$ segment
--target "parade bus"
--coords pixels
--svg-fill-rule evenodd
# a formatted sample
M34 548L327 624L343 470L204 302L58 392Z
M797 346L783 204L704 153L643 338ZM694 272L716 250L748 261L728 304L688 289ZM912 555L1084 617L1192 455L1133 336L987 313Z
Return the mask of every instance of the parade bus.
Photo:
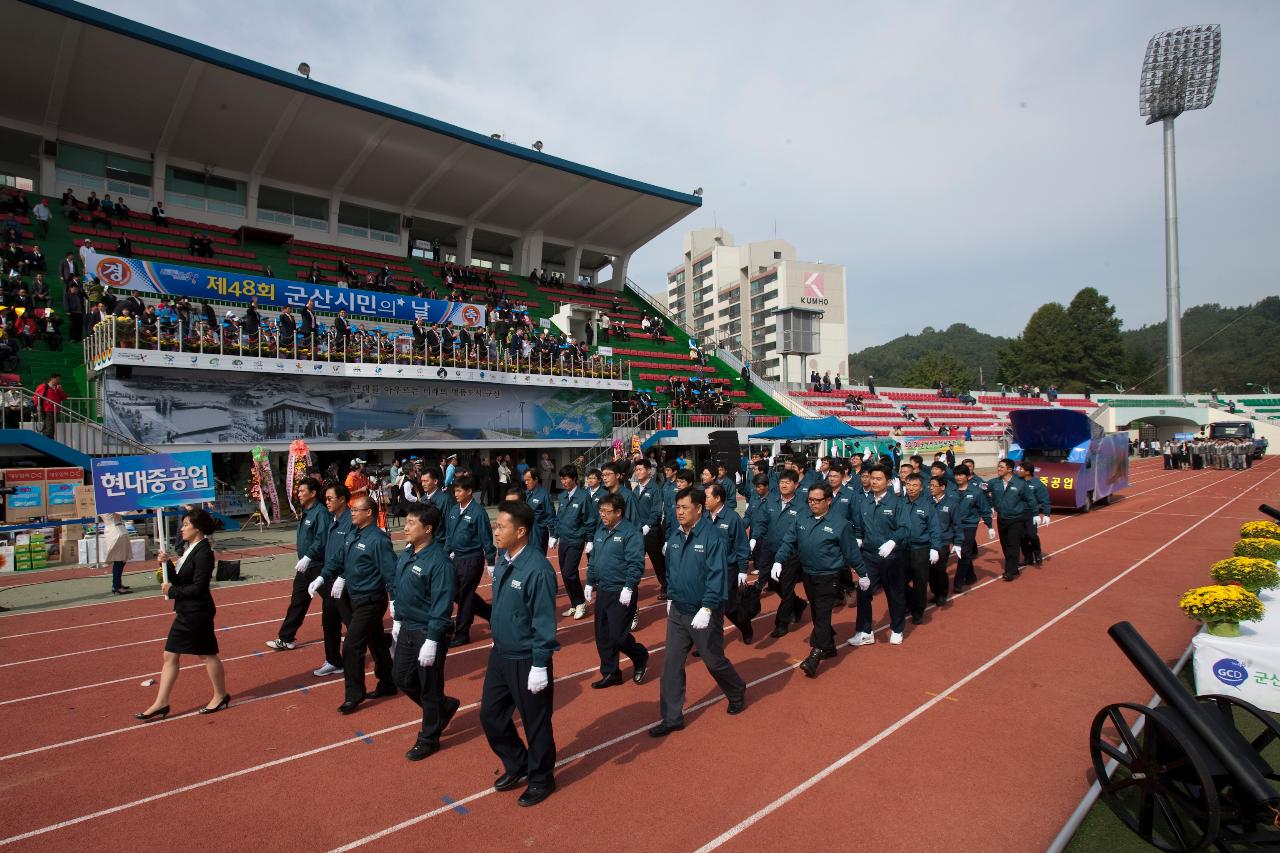
M1027 460L1036 464L1036 475L1047 487L1052 507L1090 511L1095 504L1106 504L1115 493L1128 486L1129 439L1125 433L1107 433L1084 413L1064 408L1046 406L1009 412L1012 435L1009 456L1016 461Z

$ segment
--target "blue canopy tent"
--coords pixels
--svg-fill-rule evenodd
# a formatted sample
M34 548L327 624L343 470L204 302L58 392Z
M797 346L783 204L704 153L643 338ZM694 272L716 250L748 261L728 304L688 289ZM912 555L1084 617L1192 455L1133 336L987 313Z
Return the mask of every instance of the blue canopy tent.
M866 437L874 437L875 433L865 431L849 425L836 416L829 416L821 418L806 418L798 416L792 416L778 425L766 431L749 436L749 440L778 441L817 441L827 439L840 439Z

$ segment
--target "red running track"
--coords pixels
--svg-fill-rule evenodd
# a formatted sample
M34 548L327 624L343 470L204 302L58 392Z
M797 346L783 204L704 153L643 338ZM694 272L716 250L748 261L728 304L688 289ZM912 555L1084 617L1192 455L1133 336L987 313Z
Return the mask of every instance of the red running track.
M76 610L75 624L62 624L66 611L0 618L0 664L0 717L6 735L0 762L0 846L116 849L152 846L180 812L183 833L203 847L328 850L354 844L411 851L431 845L598 847L594 827L612 819L637 829L611 839L618 849L750 848L849 839L868 849L901 849L905 831L914 849L951 849L979 837L985 850L1044 848L1088 785L1084 732L1097 706L1150 693L1105 635L1105 626L1128 617L1169 660L1181 654L1195 627L1176 610L1176 594L1204 580L1207 565L1228 551L1240 521L1280 492L1279 466L1270 460L1247 472L1165 472L1140 461L1126 498L1088 515L1061 516L1041 535L1050 559L1014 584L998 583L998 548L984 547L979 585L908 633L905 645L846 649L812 681L793 668L806 651L805 630L745 648L731 629L728 653L751 686L747 713L731 718L701 663L690 659L688 729L657 742L644 733L657 719L657 653L646 684L593 692L596 659L589 621L561 621L563 649L555 658L559 792L530 812L490 788L496 764L475 718L486 653L483 639L447 657L449 692L465 701L438 754L417 765L401 757L414 738L416 709L402 697L371 702L350 718L336 715L337 683L312 678L317 648L272 654L262 649L284 607L287 582L219 591L219 626L245 625L220 634L236 704L226 713L136 726L130 717L153 693L137 684L156 664L169 616L158 599ZM653 650L663 642L664 625L651 580L643 585L640 639ZM203 672L185 671L175 692L175 710L192 711L209 697ZM851 634L853 612L836 611L841 637ZM766 612L757 624L761 636L773 620Z

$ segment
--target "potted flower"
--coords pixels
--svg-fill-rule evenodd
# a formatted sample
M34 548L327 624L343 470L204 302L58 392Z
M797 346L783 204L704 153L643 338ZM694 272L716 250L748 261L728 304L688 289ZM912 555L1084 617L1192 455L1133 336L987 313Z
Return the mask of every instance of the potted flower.
M1211 574L1220 585L1238 584L1255 595L1264 589L1274 589L1280 586L1280 572L1274 562L1254 557L1241 557L1237 556L1219 561L1211 567Z
M1268 520L1248 521L1241 527L1240 534L1241 539L1252 538L1259 538L1280 540L1280 523Z
M1238 585L1210 585L1189 590L1180 598L1179 605L1190 618L1204 623L1209 633L1219 636L1235 637L1240 635L1239 622L1244 621L1254 621L1261 618L1265 608L1260 599L1253 593Z
M1253 557L1275 562L1280 561L1280 539L1258 538L1245 538L1239 540L1234 547L1234 555L1241 557Z

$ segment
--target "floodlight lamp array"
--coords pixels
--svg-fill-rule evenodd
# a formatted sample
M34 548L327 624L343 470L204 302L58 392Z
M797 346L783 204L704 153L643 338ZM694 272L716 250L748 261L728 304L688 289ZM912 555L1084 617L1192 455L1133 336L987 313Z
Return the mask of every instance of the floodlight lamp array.
M1180 28L1156 34L1148 42L1140 79L1140 115L1149 117L1148 123L1176 116L1185 111L1205 108L1212 103L1216 89L1221 57L1221 28L1218 24Z

